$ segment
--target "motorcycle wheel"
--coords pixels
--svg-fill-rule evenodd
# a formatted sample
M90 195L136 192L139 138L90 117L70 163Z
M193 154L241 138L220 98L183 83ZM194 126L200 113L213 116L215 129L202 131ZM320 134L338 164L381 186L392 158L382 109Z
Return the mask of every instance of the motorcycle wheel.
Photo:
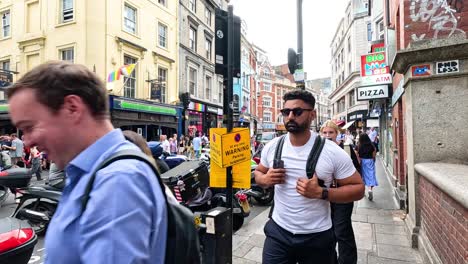
M52 216L56 209L56 205L46 202L39 202L39 204L33 203L29 204L24 207L24 209L34 210L43 213L48 214L51 219ZM23 220L27 220L37 235L40 236L44 235L47 229L49 222L50 221L36 221L25 218L21 216L16 218Z
M254 197L255 200L261 205L268 205L273 201L274 197L274 188L263 189L264 195L260 197Z

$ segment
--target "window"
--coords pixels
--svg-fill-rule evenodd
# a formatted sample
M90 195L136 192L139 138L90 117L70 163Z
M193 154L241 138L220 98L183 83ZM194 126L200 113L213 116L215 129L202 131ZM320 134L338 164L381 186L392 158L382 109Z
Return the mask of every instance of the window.
M137 17L137 12L135 8L128 6L130 5L125 4L124 11L124 30L130 33L135 34L137 33L136 21Z
M166 0L158 0L158 3L162 5L167 7L167 5Z
M61 22L63 23L71 21L74 19L73 0L62 0L61 3L62 7L62 11Z
M68 61L69 62L74 63L74 48L67 48L65 49L61 49L60 52L60 59L64 61Z
M206 76L205 79L205 99L210 100L211 100L212 96L211 97L212 89L212 78L210 76Z
M158 23L158 36L159 40L158 42L160 47L167 48L167 26L164 25L160 23Z
M10 70L10 61L8 60L4 60L6 61L1 61L0 64L1 69L0 67L0 69L6 70Z
M263 83L263 90L266 91L270 92L271 90L271 84L269 83Z
M160 67L158 69L158 83L160 90L160 97L159 99L161 103L166 103L167 85L167 69Z
M381 20L376 23L377 35L377 39L384 39L384 24L383 20Z
M124 97L133 98L135 98L136 94L136 83L137 85L136 78L136 73L137 69L135 68L129 76L125 76L124 79ZM126 55L124 57L124 63L125 65L134 64L137 62L137 59Z
M196 0L189 0L189 9L196 13Z
M211 56L212 50L211 52L212 46L212 41L210 39L206 39L205 42L206 58L209 60L211 60Z
M263 98L263 106L265 107L269 107L273 106L271 104L272 98L267 96L266 96L264 97Z
M263 114L263 121L266 122L271 122L272 120L272 113L270 112L266 112L266 110Z
M350 91L349 96L349 105L350 107L355 105L355 91L354 89Z
M197 88L197 70L193 68L189 67L189 90L190 94L196 96Z
M271 74L270 76L270 71L267 69L265 69L263 73L263 76L269 78L270 78Z
M219 82L218 87L219 87L218 90L218 101L220 104L223 100L223 92L224 86L222 82Z
M350 61L348 64L348 74L351 74L352 72L352 64Z
M190 28L189 35L189 48L192 50L196 52L197 40L197 30L191 26Z
M282 109L281 102L281 100L277 100L277 109Z
M345 99L343 96L337 103L337 108L338 106L337 111L339 113L345 111Z
M207 7L205 10L205 20L207 25L211 26L212 14L211 9L210 11Z
M348 51L350 54L351 50L351 36L349 36L348 39Z
M368 41L372 41L372 30L371 23L367 23L367 39Z
M10 11L8 10L1 14L2 22L2 38L5 38L10 36L11 35L10 18Z

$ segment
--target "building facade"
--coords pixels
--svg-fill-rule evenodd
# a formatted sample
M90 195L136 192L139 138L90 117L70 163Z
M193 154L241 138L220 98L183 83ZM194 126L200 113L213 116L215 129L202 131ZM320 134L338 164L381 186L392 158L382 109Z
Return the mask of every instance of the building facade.
M330 111L329 109L330 105L330 101L328 97L331 91L331 78L319 78L321 79L307 80L305 84L307 90L311 91L315 98L316 99L316 103L315 107L317 116L312 125L312 129L318 131L324 122L330 119Z
M86 2L71 0L26 1L22 2L9 0L0 2L0 15L2 19L2 34L0 38L0 65L9 65L10 70L17 72L13 78L17 79L35 66L50 60L64 60L85 65L105 81L110 73L117 70L124 65L135 64L134 70L128 75L106 85L110 95L112 121L115 126L137 131L150 140L160 133L172 133L177 131L180 112L179 108L173 105L178 99L178 31L177 22L178 4L172 1L160 0L126 0Z
M256 54L257 62L257 70L256 68L257 76L257 98L258 102L257 115L259 120L259 124L257 127L257 131L275 131L276 127L276 122L277 114L275 111L275 104L277 96L275 89L274 83L275 73L273 68L270 63L269 59L266 52L257 46L253 45Z
M214 59L215 49L215 12L216 8L226 9L228 1L224 0L219 1L209 0L180 0L179 17L180 38L179 51L179 61L180 69L179 73L180 87L180 93L188 92L190 95L190 103L186 113L185 132L193 136L197 131L208 133L210 128L221 126L223 111L222 113L223 101L223 78L215 73Z
M346 9L345 17L341 20L331 43L331 68L332 66L331 83L332 91L329 96L331 111L331 118L334 120L341 120L351 122L347 117L356 115L363 112L367 112L361 119L354 123L350 128L365 128L365 122L367 118L368 102L357 101L357 88L361 85L360 70L360 55L367 53L368 46L367 23L369 21L368 12L368 2L360 0L350 0Z

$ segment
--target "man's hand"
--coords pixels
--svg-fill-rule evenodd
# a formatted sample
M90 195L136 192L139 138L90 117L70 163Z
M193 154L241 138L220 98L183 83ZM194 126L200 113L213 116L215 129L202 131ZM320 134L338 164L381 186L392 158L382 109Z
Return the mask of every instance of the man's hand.
M285 169L283 168L279 168L275 169L271 168L267 168L260 164L259 165L254 173L255 175L255 179L256 183L265 188L271 187L277 184L283 184L285 181Z
M318 182L318 178L316 174L314 174L314 175L311 179L305 178L300 178L298 179L296 189L298 193L308 198L313 199L321 199L322 195L322 187L320 187Z

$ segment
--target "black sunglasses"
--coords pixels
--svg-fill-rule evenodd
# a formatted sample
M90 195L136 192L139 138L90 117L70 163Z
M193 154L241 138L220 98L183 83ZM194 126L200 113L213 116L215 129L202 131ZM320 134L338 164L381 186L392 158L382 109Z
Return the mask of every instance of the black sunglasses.
M286 117L292 112L294 116L299 117L297 116L301 116L304 111L313 111L313 109L293 108L295 109L285 108L280 110L281 114Z

